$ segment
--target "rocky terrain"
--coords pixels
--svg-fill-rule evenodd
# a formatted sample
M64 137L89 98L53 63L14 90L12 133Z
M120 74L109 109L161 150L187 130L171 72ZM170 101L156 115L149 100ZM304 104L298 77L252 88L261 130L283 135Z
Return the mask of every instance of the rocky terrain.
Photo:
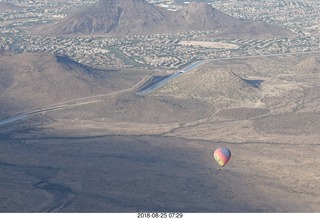
M319 177L320 165L318 157L319 152L319 118L320 106L317 70L319 66L317 54L293 55L217 60L205 64L170 81L162 87L149 94L141 95L135 94L153 74L160 76L162 72L132 72L125 77L113 76L109 70L95 70L62 56L41 54L31 54L13 55L7 54L1 57L1 112L7 112L7 102L25 112L35 107L60 106L63 99L68 107L35 113L28 117L8 124L0 125L1 149L0 158L0 212L130 212L153 211L194 212L319 212ZM224 168L217 165L211 155L217 147L228 147L232 153L232 158ZM108 78L124 87L115 90L108 82ZM83 95L98 95L91 98ZM29 100L29 105L21 99Z
M237 35L238 37L242 35L258 37L267 34L269 38L276 37L290 37L295 35L288 30L263 23L259 23L239 20L228 15L212 7L206 3L201 3L193 2L181 10L176 12L166 10L162 8L153 5L143 0L129 0L125 1L115 0L102 0L93 5L75 12L64 19L55 24L38 29L37 33L58 35L87 34L127 35L145 34L174 33L196 31L216 31L216 36L227 35L232 36Z
M129 88L140 81L146 76L136 71L134 76L131 71L115 69L100 70L89 67L76 62L66 56L46 53L29 53L17 54L3 53L0 57L0 100L1 106L0 117L11 115L16 113L50 105L56 103L74 99L97 95L106 94L124 89Z
M21 13L6 13L11 10L20 10L15 6L0 1L0 12L5 11L0 63L0 212L197 212L202 213L231 212L295 212L299 213L320 212L320 146L320 64L318 43L312 34L290 39L292 32L266 23L236 19L204 3L193 2L179 11L169 11L148 3L144 0L100 0L95 4L75 11L64 18L66 10L65 5L56 7L50 2L34 8L33 1L28 1L29 8ZM110 62L99 68L84 64L84 59L74 59L62 54L63 51L71 51L77 57L94 54L90 59L111 60L131 62L146 58L153 62L160 53L173 58L177 54L182 59L178 70L159 69L151 70L145 65L139 65L141 69L129 68L111 68ZM231 160L222 168L213 159L213 151L219 147L228 147L231 152ZM215 51L222 52L220 57L209 51L212 56L195 56L209 49L203 45L218 46ZM282 7L278 18L290 17L302 8L297 4L286 2L296 9L283 14ZM318 16L313 16L301 23L300 14L292 17L298 28ZM172 53L181 44L175 45L180 41L186 44L184 53ZM18 42L21 38L35 47L33 51ZM244 53L229 53L227 48L237 51L250 44ZM179 38L192 33L199 35L197 39ZM156 84L162 79L169 79L164 84ZM45 6L52 7L45 16ZM140 35L129 38L119 36ZM158 85L155 90L144 91ZM34 35L28 35L31 28ZM151 37L147 34L160 34ZM147 44L139 43L145 39ZM180 33L175 35L162 33Z

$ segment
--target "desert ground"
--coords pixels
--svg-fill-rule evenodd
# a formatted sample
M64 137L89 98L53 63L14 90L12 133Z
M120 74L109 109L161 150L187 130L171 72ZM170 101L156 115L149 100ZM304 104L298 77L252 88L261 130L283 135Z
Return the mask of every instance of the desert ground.
M280 56L217 60L203 65L169 82L159 89L147 95L135 95L135 85L147 76L152 77L156 73L140 74L134 83L125 83L123 90L102 89L91 91L95 95L103 91L110 95L99 96L96 102L43 112L12 123L0 126L0 212L7 212L181 212L320 212L320 159L320 130L319 74L320 64L318 54ZM219 147L229 147L233 157L223 169L213 159L213 151ZM14 93L14 88L7 86L6 91L10 95ZM0 99L2 106L7 99L4 93ZM9 116L8 110L4 110L1 119ZM49 105L61 104L52 98ZM41 108L45 101L39 101L36 108ZM77 96L75 102L88 101ZM85 95L92 94L86 90Z

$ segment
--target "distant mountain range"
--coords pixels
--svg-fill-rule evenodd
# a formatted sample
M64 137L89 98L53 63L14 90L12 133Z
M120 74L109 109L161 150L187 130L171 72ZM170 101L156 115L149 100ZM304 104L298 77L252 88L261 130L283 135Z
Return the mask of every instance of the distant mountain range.
M293 33L285 29L262 23L239 20L220 11L203 2L192 2L180 11L169 11L165 9L149 3L144 0L100 0L99 2L75 12L67 17L54 24L38 29L38 33L55 35L92 34L123 35L139 35L165 33L172 33L196 31L216 31L220 34L229 34L233 35L242 34L255 36L268 34L271 37L291 37Z

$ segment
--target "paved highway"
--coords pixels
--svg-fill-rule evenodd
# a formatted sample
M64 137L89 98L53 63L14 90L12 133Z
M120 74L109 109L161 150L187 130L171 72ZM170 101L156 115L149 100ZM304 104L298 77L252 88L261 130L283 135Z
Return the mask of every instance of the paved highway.
M162 76L162 80L152 81L152 80L148 82L141 87L136 94L143 95L148 94L161 87L167 83L170 80L178 77L184 73L192 70L203 64L208 63L213 61L226 60L233 60L242 59L255 58L270 57L287 56L301 54L315 54L320 53L320 51L311 51L307 52L303 52L287 53L273 54L259 55L249 56L229 57L212 59L197 61L188 66L180 71L167 76Z
M213 59L198 61L195 62L181 70L170 75L157 78L156 80L151 80L147 81L148 77L144 78L137 84L131 88L109 94L105 94L73 100L63 103L57 105L36 110L29 112L19 114L10 118L5 119L0 121L0 126L12 123L16 121L22 120L37 114L58 110L72 107L82 105L103 101L95 99L99 97L104 97L118 94L135 90L140 86L140 88L136 94L142 95L147 94L159 88L164 85L170 80L176 78L180 76L184 73L190 71L199 66L206 63L214 61L223 60L231 60L253 58L270 57L287 56L301 54L316 54L320 53L320 51L310 51L308 52L285 53L279 54L274 54L262 55L250 56L230 57ZM76 103L69 103L73 101L81 101ZM143 84L146 80L147 82Z
M150 93L155 90L161 87L167 83L170 80L178 77L184 73L190 71L199 66L209 61L205 60L202 60L204 61L199 61L195 62L183 69L168 76L164 76L161 80L153 81L152 80L148 82L142 87L139 90L136 94L143 95Z

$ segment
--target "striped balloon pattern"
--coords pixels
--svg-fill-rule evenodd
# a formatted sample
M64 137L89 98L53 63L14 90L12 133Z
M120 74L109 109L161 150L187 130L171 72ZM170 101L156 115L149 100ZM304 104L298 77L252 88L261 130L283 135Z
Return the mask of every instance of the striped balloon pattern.
M219 148L214 151L214 158L219 165L221 166L225 166L230 159L231 157L231 153L229 149L227 148Z

